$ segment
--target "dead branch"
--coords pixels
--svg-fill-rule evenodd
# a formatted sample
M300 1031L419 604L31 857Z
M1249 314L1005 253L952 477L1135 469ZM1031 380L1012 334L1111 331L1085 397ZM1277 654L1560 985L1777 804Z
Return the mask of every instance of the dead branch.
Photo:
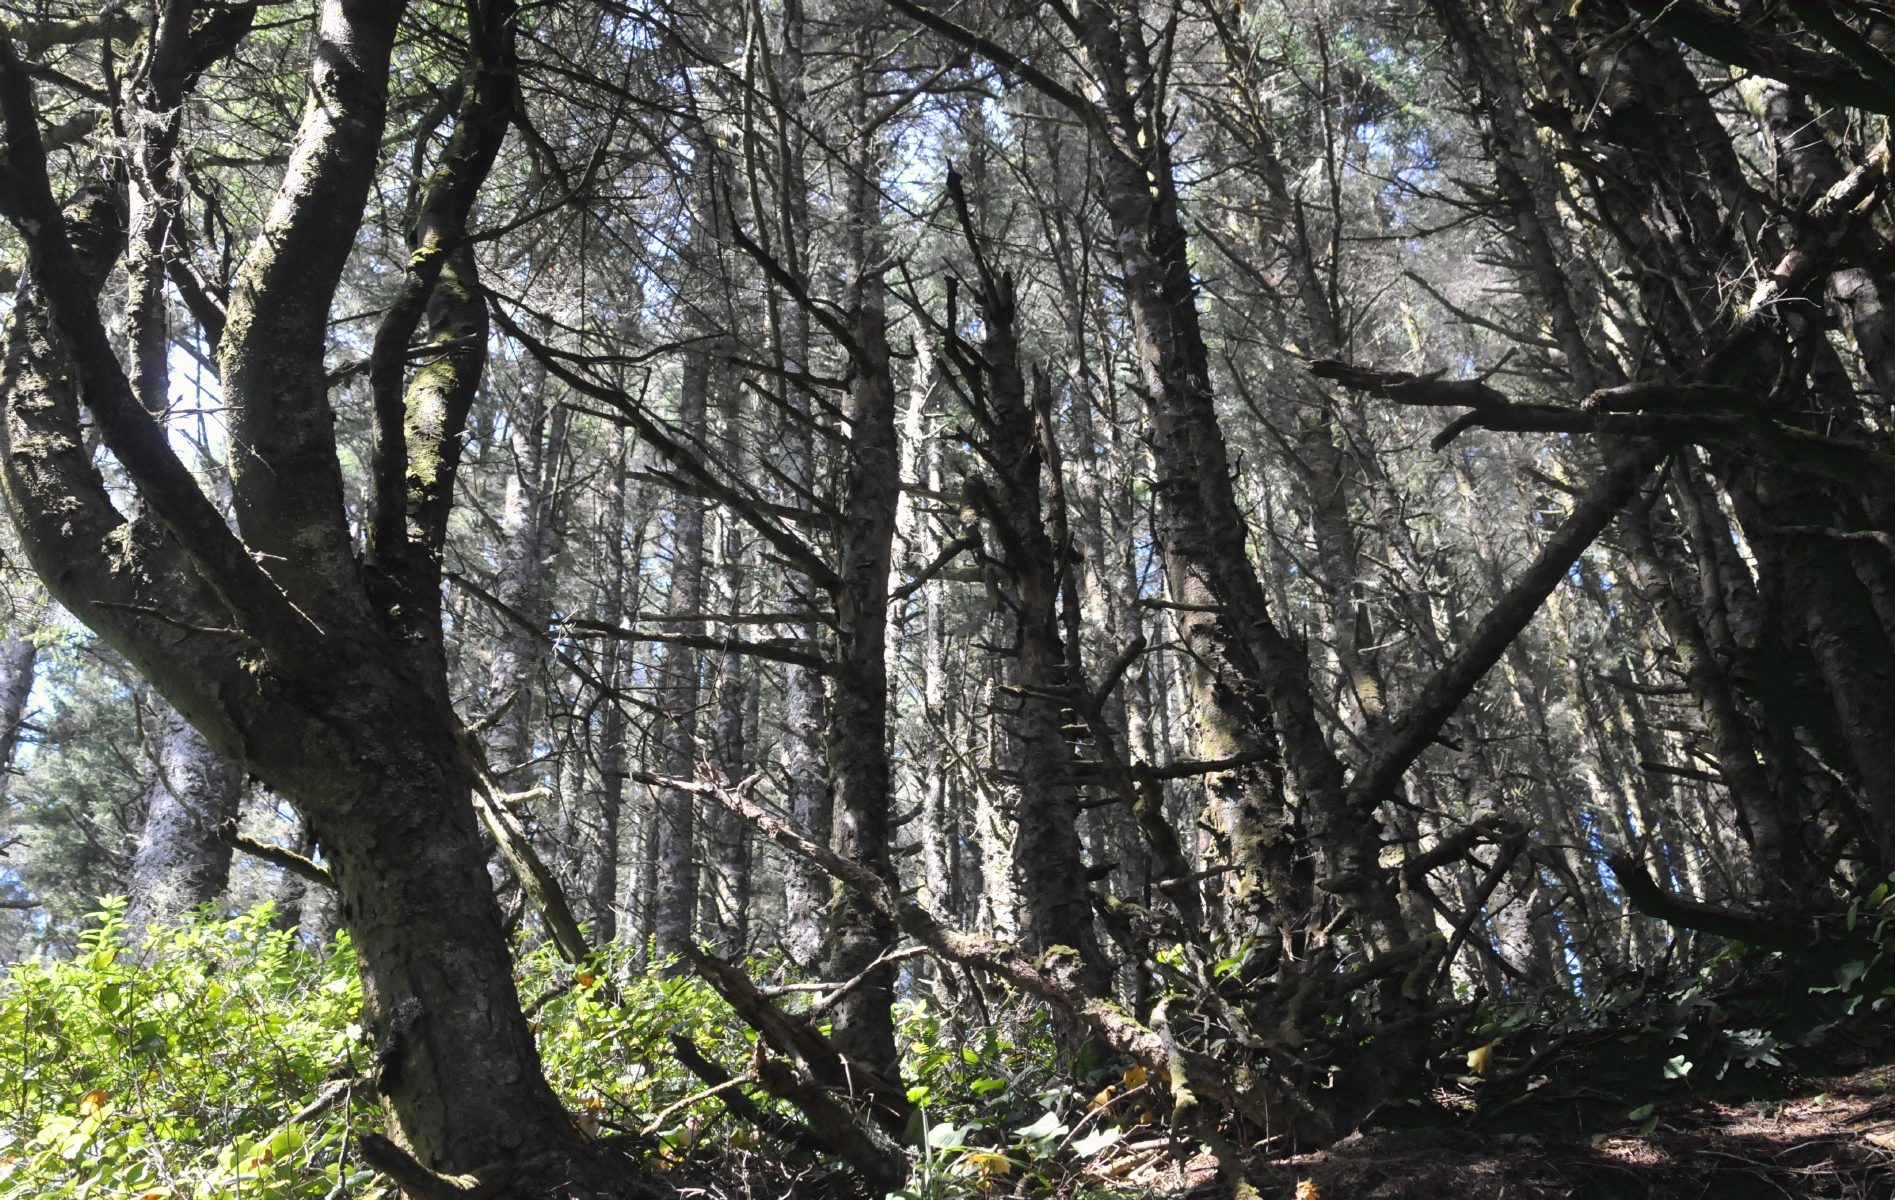
M240 833L234 820L218 825L214 835L222 842L233 849L277 866L308 881L332 890L337 890L337 884L330 872L309 859L286 848L263 842Z

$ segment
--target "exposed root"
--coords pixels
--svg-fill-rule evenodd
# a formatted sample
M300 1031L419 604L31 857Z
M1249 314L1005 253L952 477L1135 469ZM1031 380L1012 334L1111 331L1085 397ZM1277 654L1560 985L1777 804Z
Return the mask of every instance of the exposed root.
M387 1138L371 1133L359 1138L357 1152L364 1162L393 1179L412 1200L485 1200L496 1195L514 1179L515 1167L512 1162L497 1162L468 1175L450 1176L437 1173L424 1166Z

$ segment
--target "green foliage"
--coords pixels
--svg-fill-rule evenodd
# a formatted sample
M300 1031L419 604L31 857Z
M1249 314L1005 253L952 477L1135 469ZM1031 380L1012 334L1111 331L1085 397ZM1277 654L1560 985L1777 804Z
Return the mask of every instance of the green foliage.
M635 974L631 969L631 947L616 943L601 953L601 959L575 975L547 945L529 953L520 965L522 999L532 1013L537 996L551 995L533 1016L546 1078L589 1132L638 1130L648 1127L668 1107L705 1086L676 1062L670 1038L678 1036L693 1042L705 1056L738 1070L749 1060L757 1036L696 976L668 977L668 963ZM711 1101L671 1114L656 1135L661 1156L675 1159L699 1143L722 1118L722 1104ZM744 1144L751 1136L747 1125L719 1131L724 1143Z
M373 1177L345 1168L342 1144L349 1118L334 1112L300 1125L287 1123L335 1067L351 1068L366 1059L355 1022L361 1000L352 954L344 938L325 959L307 951L290 934L269 931L267 906L229 921L207 921L155 933L140 947L127 946L122 900L98 912L71 959L39 958L12 966L0 988L0 1176L0 1196L252 1197L327 1196L345 1179L359 1189Z
M908 1095L923 1111L914 1172L908 1185L889 1200L946 1200L1022 1189L1033 1194L1071 1192L1075 1174L1156 1111L1151 1105L1119 1103L1150 1094L1138 1086L1145 1074L1121 1060L1102 1063L1083 1050L1077 1057L1061 1053L1049 1013L1035 1005L1013 1020L971 1031L917 998L896 1005L898 1035L905 1047L904 1077L915 1082Z
M1443 1055L1432 1082L1417 1080L1403 1100L1377 1114L1377 1123L1394 1129L1468 1125L1484 1130L1580 1137L1632 1125L1649 1134L1667 1119L1710 1100L1735 1103L1791 1095L1803 1080L1823 1078L1895 1056L1886 1013L1895 1006L1895 897L1884 883L1850 902L1846 912L1813 926L1810 944L1787 953L1709 939L1713 949L1689 972L1629 976L1577 1002L1552 992L1520 1003L1480 1008L1458 1047ZM1463 1056L1471 1075L1458 1070Z
M42 956L11 966L0 983L0 1200L47 1196L214 1200L393 1196L393 1190L354 1160L349 1146L386 1119L371 1084L373 1046L363 1027L356 962L345 933L325 954L270 926L269 905L224 921L210 915L128 945L122 899L93 914L71 957ZM671 976L666 962L634 971L629 947L614 946L576 973L546 946L523 954L516 973L548 1080L580 1126L595 1137L619 1138L657 1167L754 1144L756 1132L729 1117L716 1099L676 1107L704 1086L674 1061L670 1038L680 1035L735 1072L751 1059L756 1037L699 978ZM905 1072L928 1116L917 1134L918 1186L930 1195L967 1194L1025 1174L1049 1183L1116 1140L1110 1112L1076 1130L1088 1094L1061 1065L1051 1027L1040 1010L973 1031L918 999L897 1008ZM346 1081L336 1103L294 1122L332 1081ZM1117 1069L1082 1065L1080 1084L1118 1078ZM767 976L778 963L749 963L752 974Z
M16 923L13 936L68 949L97 896L121 890L143 814L144 775L147 768L141 724L145 686L128 665L103 642L64 625L49 625L42 630L39 669L45 704L31 715L34 725L20 759L23 772L8 788L8 803L0 811L5 837L21 842L7 857L18 873L19 890L44 904L29 931Z
M96 912L71 958L39 957L11 966L0 983L0 1200L43 1196L275 1200L341 1196L370 1200L395 1194L349 1153L357 1134L380 1128L385 1117L369 1083L373 1050L362 1027L360 982L346 934L321 955L289 933L270 930L267 904L228 921L206 917L129 946L121 899ZM657 969L624 978L625 962L613 958L576 973L549 952L535 951L520 962L519 987L533 1017L547 1076L579 1124L597 1136L642 1128L667 1107L702 1087L671 1059L669 1035L682 1033L721 1061L746 1061L752 1036L699 980L663 978ZM651 1146L661 1164L688 1152L723 1111L712 1101L678 1112ZM334 1104L300 1122L293 1121L332 1080L353 1081ZM719 1144L746 1141L747 1129Z

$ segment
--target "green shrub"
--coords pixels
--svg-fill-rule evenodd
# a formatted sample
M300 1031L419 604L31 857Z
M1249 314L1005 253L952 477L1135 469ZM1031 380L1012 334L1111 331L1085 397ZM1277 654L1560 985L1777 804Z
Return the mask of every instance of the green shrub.
M128 945L123 900L105 902L71 958L38 957L9 967L0 982L0 1200L51 1196L124 1200L286 1200L307 1197L373 1199L394 1194L348 1152L355 1136L381 1126L380 1101L366 1083L339 1088L336 1103L298 1123L291 1121L334 1080L361 1080L373 1054L361 1027L361 990L346 933L322 955L290 934L270 930L267 904L230 920L208 919L152 932L140 946ZM609 982L624 964L611 957L577 974L549 952L533 951L518 966L520 993L531 1007L548 1079L582 1126L602 1135L640 1128L667 1106L702 1087L671 1058L668 1035L680 1032L723 1061L747 1062L749 1041L731 1012L697 979L662 979L656 970ZM656 1144L667 1158L686 1151L722 1109L712 1102L674 1116Z
M320 954L289 933L271 930L268 904L227 921L207 915L129 945L122 899L94 913L71 958L41 956L9 967L0 979L0 1200L50 1197L109 1200L386 1200L395 1192L350 1153L359 1134L379 1129L386 1117L369 1082L372 1046L362 1027L360 982L346 933ZM754 1144L756 1132L727 1116L718 1100L678 1105L704 1086L675 1062L670 1038L680 1034L736 1074L749 1066L757 1037L699 978L669 976L667 962L634 971L629 948L614 945L577 972L545 946L522 954L515 972L549 1081L579 1126L597 1137L620 1137L659 1170L689 1158L715 1158ZM1123 1063L1062 1064L1048 1017L1033 1005L971 1030L936 1007L913 998L896 1007L904 1073L926 1122L914 1132L918 1194L972 1193L1022 1173L1052 1180L1105 1144L1121 1113L1076 1129L1094 1090L1118 1079ZM759 979L780 972L781 962L752 960L746 967ZM308 1113L318 1096L333 1102Z
M325 959L303 949L290 934L270 931L268 906L228 921L206 921L154 932L138 947L127 946L123 901L112 901L95 918L72 959L36 958L10 967L0 987L0 1197L251 1197L328 1196L343 1183L365 1198L372 1176L343 1168L348 1105L299 1125L288 1124L332 1071L344 1076L365 1059L357 1024L361 991L346 936Z

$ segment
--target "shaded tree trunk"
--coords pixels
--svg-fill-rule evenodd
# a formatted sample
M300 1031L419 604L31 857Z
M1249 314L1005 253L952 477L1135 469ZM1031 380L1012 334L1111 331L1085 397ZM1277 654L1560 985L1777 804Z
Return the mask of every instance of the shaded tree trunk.
M293 871L283 871L277 883L273 898L275 913L272 923L272 929L293 931L304 929L305 906L311 883ZM309 822L298 812L293 817L284 844L287 849L305 858L311 858L317 846Z
M594 936L604 944L618 938L620 827L628 772L625 714L617 695L602 698L598 734L598 771L594 805L599 826L589 893ZM601 505L600 524L604 555L604 573L599 602L598 620L616 626L624 623L626 612L626 452L623 428L613 423L607 430L605 487ZM623 678L622 663L627 654L623 644L615 639L604 643L600 679L608 688L619 689Z
M891 780L887 751L888 688L885 656L889 581L900 489L896 394L889 349L879 184L881 161L878 142L867 122L872 67L867 32L857 32L852 109L859 133L850 155L847 322L856 374L849 391L849 461L843 495L837 578L833 591L838 651L833 668L834 692L825 742L836 784L833 844L837 853L899 887L889 851ZM839 1048L890 1079L899 1073L892 1014L894 966L883 965L833 1007L833 1039ZM864 897L845 887L833 905L828 977L840 982L867 971L895 942L894 920Z
M10 790L16 755L27 712L28 701L34 684L37 648L30 640L19 638L0 639L0 802L4 802Z
M160 704L147 736L152 767L145 793L146 816L128 881L129 904L127 922L134 931L169 922L222 895L228 886L232 849L216 835L220 825L237 818L242 798L243 768L215 751L201 734L169 705Z
M1012 859L1028 918L1026 945L1039 953L1058 947L1077 953L1081 965L1074 978L1093 995L1106 994L1110 980L1096 935L1078 832L1078 764L1065 738L1065 715L1089 703L1076 690L1060 625L1061 594L1071 547L1052 538L1043 515L1042 469L1055 445L1051 440L1051 392L1043 377L1031 401L1016 333L1014 280L991 269L958 175L948 177L978 281L973 288L984 339L978 349L962 339L954 325L952 280L947 355L956 368L979 430L975 445L993 473L993 482L971 473L963 485L964 522L985 518L999 541L998 561L1007 578L1012 629L996 643L1013 646L1017 673L1004 724L1018 754L1019 791ZM1055 503L1056 519L1064 525L1063 504Z

